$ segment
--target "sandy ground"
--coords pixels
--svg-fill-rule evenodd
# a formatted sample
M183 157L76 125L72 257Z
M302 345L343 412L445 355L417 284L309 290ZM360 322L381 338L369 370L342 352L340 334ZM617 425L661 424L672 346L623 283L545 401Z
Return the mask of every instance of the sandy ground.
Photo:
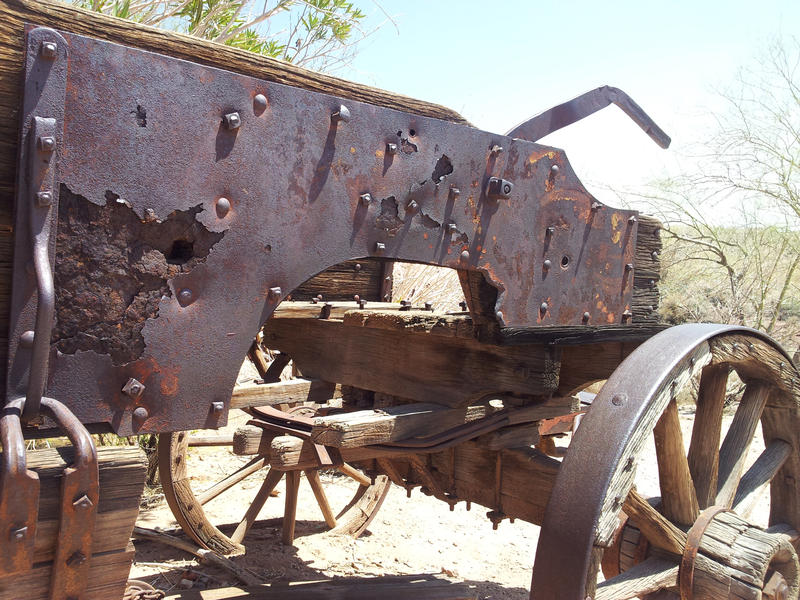
M528 523L503 521L495 532L483 508L474 504L469 512L462 501L450 512L448 505L414 490L409 500L404 489L393 487L368 532L358 539L326 534L321 515L307 482L301 480L295 544L283 547L280 540L283 505L283 482L278 487L278 497L270 498L260 516L260 520L246 538L247 553L233 559L238 565L246 567L266 583L275 582L313 580L345 576L375 576L395 574L435 574L441 577L474 585L480 599L524 600L528 598L539 527ZM189 586L208 588L236 584L231 575L198 563L179 551L159 544L136 541L137 557L131 577L147 580L160 589L171 590ZM188 459L195 491L204 489L246 461L223 448L193 448ZM237 523L263 478L263 471L205 506L215 523ZM150 500L153 506L140 512L139 526L171 530L177 526L165 502L156 495ZM323 482L334 509L344 504L354 490L348 479L339 475L323 474ZM653 449L638 466L637 487L647 495L658 495L658 486ZM682 408L681 416L688 441L693 414ZM757 521L766 518L769 503L766 498L759 503ZM758 438L750 451L753 459L764 447Z

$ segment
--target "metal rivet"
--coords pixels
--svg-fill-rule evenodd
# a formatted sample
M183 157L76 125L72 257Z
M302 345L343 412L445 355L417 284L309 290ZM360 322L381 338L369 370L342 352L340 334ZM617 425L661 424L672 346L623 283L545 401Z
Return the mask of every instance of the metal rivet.
M449 192L450 197L454 199L458 197L461 193L459 188L451 186Z
M555 175L559 172L560 168L559 165L555 164L553 164L550 169L553 175Z
M211 404L211 409L213 413L221 413L224 409L224 402L220 401L213 401Z
M629 272L633 270L634 266L632 263L626 263L624 268L626 272Z
M363 299L360 299L358 303L360 309L364 309L367 303L367 301Z
M596 211L603 207L602 206L599 202L593 202L591 205L591 209L592 211Z
M178 296L178 300L181 305L185 306L191 303L194 298L192 290L187 288L184 288L179 291Z
M69 566L79 565L84 563L86 561L86 557L81 551L76 551L66 560L66 564Z
M464 250L465 251L462 251L460 255L460 259L465 262L469 261L470 257L470 253L468 251Z
M555 227L551 226L548 226L546 229L546 236L550 237L554 234L555 230Z
M83 509L87 509L93 506L93 503L89 497L84 493L79 499L73 502L73 507Z
M384 252L386 248L385 244L380 242L376 242L375 247L375 251L376 253L380 253Z
M51 192L47 191L41 191L36 194L37 203L39 207L44 207L52 205L53 201L53 196Z
M335 123L341 121L345 123L350 122L351 116L349 109L344 105L340 105L338 109L331 114L331 120Z
M612 397L611 401L613 405L618 406L622 406L625 402L627 400L627 396L624 394L614 394Z
M454 223L450 223L447 225L447 229L448 233L452 235L456 233L458 229L456 224Z
M459 305L462 311L467 311L467 303L465 300L461 300L463 301L459 302Z
M627 310L622 313L622 318L623 322L625 322L629 320L633 316L631 311Z
M496 311L495 314L495 318L502 324L504 316L502 311Z
M51 59L55 59L57 56L57 44L54 42L46 41L41 43L40 50L40 55L44 58Z
M330 302L326 302L321 309L320 314L320 319L327 319L330 317L332 308L332 304Z
M548 259L546 259L543 263L543 267L545 270L549 270L551 268L552 264L552 262Z
M282 295L282 289L279 287L270 287L268 293L268 299L272 301L276 301L280 299Z
M651 254L651 256L653 260L657 260L659 256L659 254L657 251L653 251Z
M419 206L416 201L412 200L407 204L406 211L412 213L416 213L419 208Z
M357 294L353 296L353 298L357 305L359 303L361 299L360 295Z
M241 118L238 112L232 112L224 115L223 119L227 128L231 130L241 127Z
M495 144L490 148L490 153L494 155L499 154L503 152L503 147L499 145Z
M231 206L230 202L226 197L221 197L217 200L216 207L216 213L219 218L223 218L227 215L230 210Z
M360 199L361 204L366 205L368 206L373 200L373 199L370 193L364 193L359 196L359 201Z
M425 302L424 305L425 310L432 312L433 312L433 304L430 302Z
M635 215L631 215L628 219L628 223L630 224L634 224L636 221L637 220Z
M261 94L257 94L254 98L253 103L254 107L254 111L259 113L264 111L267 106L267 99L265 95Z
M38 147L41 151L46 152L53 152L56 147L56 141L54 137L50 136L39 136L37 140Z
M22 528L12 529L10 537L12 540L21 540L25 538L27 534L28 528L26 527L20 527Z
M397 154L399 149L397 144L393 143L388 143L386 147L386 152L391 155L393 155Z
M509 198L513 189L513 184L509 181L495 177L490 177L488 181L487 192L487 198L494 200L505 199Z
M582 316L582 320L585 322L588 322L590 318L590 314L587 310L587 312L584 312Z
M127 395L134 399L138 399L142 395L146 388L141 382L134 378L129 378L123 387L122 392Z
M146 408L142 407L137 407L133 412L133 419L139 422L142 422L148 419L149 414Z
M540 306L540 311L543 313L547 311L549 307L547 302L542 302Z
M21 334L19 341L19 345L25 348L30 348L33 344L35 335L33 330L28 330Z

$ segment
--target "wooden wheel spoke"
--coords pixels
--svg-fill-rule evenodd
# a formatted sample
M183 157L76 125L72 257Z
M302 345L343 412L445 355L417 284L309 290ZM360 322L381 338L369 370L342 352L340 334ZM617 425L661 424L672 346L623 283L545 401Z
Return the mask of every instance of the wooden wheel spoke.
M249 476L258 471L268 464L268 458L264 456L258 456L243 466L197 496L197 501L202 505L204 505L240 482Z
M688 465L695 487L699 508L703 509L713 504L716 495L719 463L719 449L723 409L729 371L726 365L709 365L703 369L698 392L696 411L688 455Z
M285 509L283 518L282 533L282 542L287 545L293 544L295 529L300 473L299 471L286 471L286 488Z
M598 585L595 600L625 600L639 597L666 588L676 586L678 581L678 566L675 562L659 557L651 557L619 575L603 582Z
M740 480L733 502L733 510L741 515L746 516L755 501L759 496L764 487L769 484L791 454L793 446L784 440L776 439L769 444Z
M231 537L231 540L235 543L239 544L256 519L273 489L277 486L284 473L271 468L258 491L253 501Z
M336 527L336 519L332 511L320 480L319 472L316 470L306 470L304 472L317 501L326 523L330 529Z
M623 506L624 511L647 539L651 545L674 554L681 555L686 542L686 534L659 512L643 497L633 488L629 494Z
M686 525L692 525L699 513L697 496L684 447L676 399L673 398L654 428L654 432L662 500L662 509L664 516L670 520Z
M363 486L367 486L371 485L371 479L356 469L349 465L345 463L337 467L336 466L337 470L354 480Z
M731 507L741 476L745 459L770 390L768 386L762 383L748 384L720 449L719 458L719 474L716 504Z

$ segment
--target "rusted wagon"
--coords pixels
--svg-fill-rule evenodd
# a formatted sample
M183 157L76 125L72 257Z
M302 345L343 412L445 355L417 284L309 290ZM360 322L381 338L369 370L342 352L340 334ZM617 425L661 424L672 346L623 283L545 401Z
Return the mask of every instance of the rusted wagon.
M189 536L212 550L235 553L279 478L288 479L284 539L291 542L300 471L306 474L328 525L357 533L366 527L392 482L453 503L464 501L487 507L493 521L519 518L542 526L533 572L532 598L798 598L798 369L774 340L747 328L705 324L666 328L658 323L659 223L650 217L604 205L585 191L562 151L536 143L543 135L615 102L664 147L670 141L635 103L615 88L601 88L541 114L504 135L479 131L447 109L296 69L237 51L44 2L4 1L0 2L2 230L0 234L8 347L0 499L0 598L36 597L25 578L44 559L36 524L46 504L60 527L46 556L50 599L111 597L92 575L103 562L94 523L106 513L91 432L160 433L162 478L170 505ZM389 261L425 263L456 269L465 297L464 311L385 303ZM73 463L64 473L60 498L45 497L27 464L23 437L51 435L60 428L75 445ZM185 450L192 443L225 443L253 460L209 490L192 490L185 469ZM206 516L202 506L249 475L265 480L232 536L221 531ZM317 472L336 467L354 480L354 497L338 516L328 502ZM246 411L251 419L229 441L197 434L224 426L233 409ZM262 369L260 382L233 389L242 360L248 353ZM659 475L654 494L635 487L638 465L655 460ZM768 488L769 522L755 523L748 515ZM683 437L677 399L697 412L689 435ZM733 379L743 391L731 419L722 414ZM765 450L747 459L759 422ZM299 376L286 382L277 377L291 359ZM597 396L578 393L607 379Z

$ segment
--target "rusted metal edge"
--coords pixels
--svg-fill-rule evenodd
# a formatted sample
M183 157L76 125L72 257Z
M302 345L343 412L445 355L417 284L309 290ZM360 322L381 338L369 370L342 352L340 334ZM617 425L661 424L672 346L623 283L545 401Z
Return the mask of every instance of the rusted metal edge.
M715 505L709 507L702 512L692 525L687 534L687 541L681 559L679 570L679 588L681 600L693 600L693 594L695 561L704 533L713 520L719 513L732 511L729 507L722 505Z

